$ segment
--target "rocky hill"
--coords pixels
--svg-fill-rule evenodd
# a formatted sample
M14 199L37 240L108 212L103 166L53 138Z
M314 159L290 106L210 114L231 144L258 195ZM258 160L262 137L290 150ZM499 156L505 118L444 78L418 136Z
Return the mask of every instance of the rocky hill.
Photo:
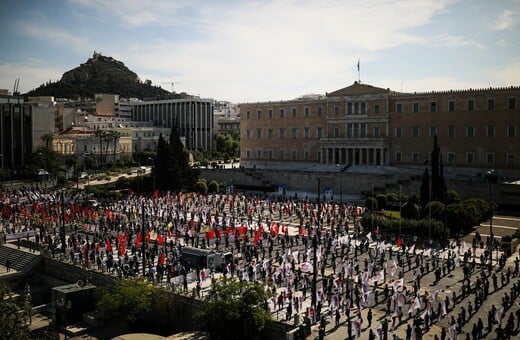
M186 94L173 94L157 86L152 85L150 79L142 82L136 74L125 66L123 62L116 60L112 57L104 56L99 53L94 52L93 57L88 59L86 62L75 68L64 73L61 79L56 82L50 82L41 85L37 88L23 95L26 96L53 96L57 98L64 98L75 99L79 97L86 98L93 98L95 93L103 93L118 94L122 97L127 98L137 98L141 99L150 98L161 99L186 97Z

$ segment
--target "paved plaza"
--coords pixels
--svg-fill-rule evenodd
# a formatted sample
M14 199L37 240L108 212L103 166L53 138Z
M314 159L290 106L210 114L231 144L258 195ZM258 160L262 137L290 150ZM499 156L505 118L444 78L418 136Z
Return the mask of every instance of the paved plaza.
M7 246L28 251L27 247L41 244L48 255L79 266L121 277L129 274L124 268L130 268L133 275L142 275L142 249L137 243L143 206L149 227L146 276L158 286L196 297L199 283L201 299L210 290L211 276L233 275L245 280L258 280L268 283L272 297L266 303L274 319L291 323L297 328L303 322L312 322L310 338L318 337L321 323L325 339L346 339L350 330L354 338L359 327L359 338L368 338L371 330L376 337L407 339L407 327L417 326L412 332L408 332L409 338L441 338L444 332L447 338L473 338L473 326L480 318L485 326L480 338L497 339L497 327L505 328L511 312L514 319L513 335L518 333L518 295L520 287L518 272L518 249L508 258L500 251L494 251L489 272L489 259L485 255L488 247L472 243L475 232L460 240L451 240L447 247L440 249L430 248L422 242L410 240L398 247L393 239L378 234L378 230L356 230L355 226L362 211L361 207L328 203L319 206L313 202L265 201L258 198L247 198L236 195L221 195L207 196L183 195L179 197L143 199L116 203L97 210L97 215L89 215L90 221L77 224L72 220L67 222L66 251L61 253L58 227L38 240L35 233L27 234L20 246L20 238L8 240ZM222 271L212 273L209 267L199 271L176 268L179 247L203 245L216 251L233 253L236 262ZM511 230L518 225L519 219L496 215L494 222L495 230ZM316 309L311 305L314 255L313 235L316 235L317 280ZM492 328L487 332L489 311L494 308ZM485 239L484 229L490 227L484 223L475 230ZM167 218L176 220L177 230L168 227ZM214 226L217 233L211 237L207 226ZM199 224L198 233L191 233L194 224ZM0 267L0 274L5 273L5 267ZM489 289L484 289L485 282L489 283ZM497 288L493 283L496 274ZM369 313L373 316L369 325Z

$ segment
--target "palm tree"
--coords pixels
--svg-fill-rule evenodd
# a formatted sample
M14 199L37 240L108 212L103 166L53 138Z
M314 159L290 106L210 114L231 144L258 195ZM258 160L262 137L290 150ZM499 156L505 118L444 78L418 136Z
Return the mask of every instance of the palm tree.
M121 137L121 133L118 131L112 130L111 133L111 137L113 137L113 141L114 145L113 150L113 159L114 165L116 162L116 152L117 140Z
M103 150L102 152L103 146L103 139L104 139L106 135L106 131L105 130L97 129L94 136L99 137L100 153L100 155L99 162L101 168L103 164Z

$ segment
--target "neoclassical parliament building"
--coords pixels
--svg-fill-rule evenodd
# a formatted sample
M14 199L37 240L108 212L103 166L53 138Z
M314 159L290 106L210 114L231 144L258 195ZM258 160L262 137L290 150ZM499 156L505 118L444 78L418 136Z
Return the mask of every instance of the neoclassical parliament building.
M311 95L292 100L240 104L241 126L241 164L246 167L303 169L325 165L335 165L343 168L354 165L401 167L423 169L430 157L434 136L437 136L445 167L451 171L470 174L488 169L497 169L503 176L520 177L520 167L520 87L435 91L422 93L402 93L357 82L351 85L324 95Z

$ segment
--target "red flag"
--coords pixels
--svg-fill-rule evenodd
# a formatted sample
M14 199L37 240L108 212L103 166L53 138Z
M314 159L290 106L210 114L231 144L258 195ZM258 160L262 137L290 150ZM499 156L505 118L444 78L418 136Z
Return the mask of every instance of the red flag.
M153 194L153 198L157 198L159 195L159 190L155 190Z
M255 234L254 238L254 242L252 242L256 245L257 243L260 239L260 231L256 231Z
M402 239L399 237L397 237L397 246L400 247L401 247L402 243Z
M159 264L164 265L165 261L165 254L163 253L161 253L159 257Z
M106 242L106 248L107 252L112 252L112 247L111 243L109 239L107 239Z
M157 241L159 245L162 245L164 241L163 238L163 236L159 233L157 236Z
M138 248L139 248L140 245L142 240L142 236L141 232L139 232L135 240L135 247Z
M210 229L206 234L206 238L209 239L213 238L215 237L215 233L214 229Z
M124 242L122 243L120 243L119 250L119 255L122 256L125 254L126 248L126 243Z

